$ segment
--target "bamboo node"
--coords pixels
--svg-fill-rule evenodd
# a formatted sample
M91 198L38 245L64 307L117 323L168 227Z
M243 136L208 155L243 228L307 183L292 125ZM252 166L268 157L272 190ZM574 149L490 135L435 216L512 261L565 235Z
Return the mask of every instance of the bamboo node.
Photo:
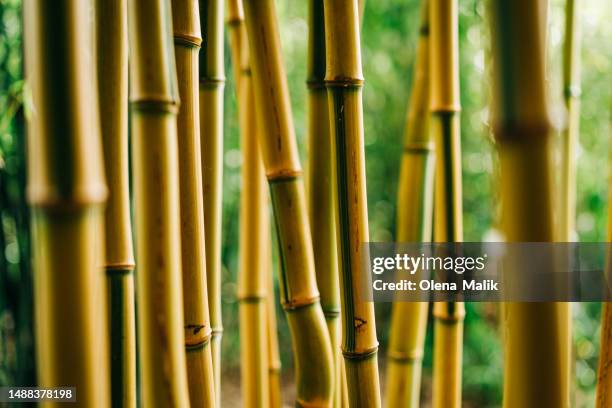
M302 176L302 170L294 170L290 169L288 170L283 170L271 172L266 174L266 177L269 183L286 182L292 181Z
M133 274L135 268L135 264L125 264L123 265L119 264L115 264L113 265L106 265L105 268L106 274L109 276L118 276L129 275Z
M237 28L242 24L244 23L244 18L241 16L235 16L228 18L226 21L226 25L230 28Z
M174 41L175 45L179 45L184 46L191 48L200 48L202 43L202 38L186 33L176 32L174 34Z
M430 106L430 112L435 115L452 114L456 113L461 112L461 105L457 102L455 103L435 103Z
M404 153L428 153L432 152L435 148L433 142L428 141L426 142L411 142L405 143L403 149Z
M519 123L518 121L510 119L502 119L492 125L493 133L497 141L510 142L530 141L534 137L548 137L551 133L552 127L549 121L547 120L534 121L529 123Z
M324 81L326 88L359 88L363 87L365 82L363 78L347 77L343 77L339 76L332 79L325 79Z
M66 193L60 191L53 185L33 184L27 187L26 192L27 199L31 206L47 210L61 212L70 212L80 208L90 207L88 206L103 204L106 200L108 196L108 190L105 183L93 183L87 187L76 186Z
M392 350L388 351L387 356L390 359L401 364L407 364L418 361L422 360L424 354L422 349L415 349L408 351L396 351Z
M419 35L425 37L429 36L430 32L430 28L429 24L425 24L421 26L419 30Z
M465 316L465 308L462 302L435 302L432 313L435 318L442 322L454 323L463 320Z
M130 103L132 110L137 112L163 114L174 114L178 113L179 102L175 100L165 99L158 99L134 100L133 99Z
M374 347L360 351L352 351L342 350L342 354L346 359L358 361L368 359L373 357L377 355L378 349L378 342Z
M185 336L185 345L186 349L191 350L198 349L208 344L212 336L212 331L209 326L202 324L187 324L184 326Z
M266 300L266 296L261 294L254 294L252 295L239 295L237 298L239 303L257 303L262 302Z
M226 80L224 76L201 76L199 79L200 88L209 89L219 89L224 87Z
M310 306L318 303L320 296L305 298L295 298L282 302L282 306L285 311L291 311L302 308Z
M308 89L326 89L326 82L325 80L318 77L312 77L307 79L306 84Z
M336 318L339 316L340 312L340 310L338 309L323 309L323 312L326 319L331 319Z

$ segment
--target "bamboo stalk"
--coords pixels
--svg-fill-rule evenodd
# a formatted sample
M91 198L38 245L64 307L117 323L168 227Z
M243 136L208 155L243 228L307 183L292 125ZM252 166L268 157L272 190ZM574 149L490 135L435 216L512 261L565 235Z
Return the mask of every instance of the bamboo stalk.
M340 311L340 300L336 235L333 201L332 150L330 135L329 111L325 83L325 34L323 0L309 0L308 70L307 77L309 114L308 119L308 142L309 158L307 178L307 185L309 216L313 240L313 248L317 283L321 296L321 305L324 313L331 342L334 365L334 384L333 407L341 407L342 388L340 344L341 330L339 315Z
M612 374L609 372L612 367L612 303L603 301L602 306L600 347L597 384L596 387L596 408L607 408L612 402L609 392L612 391ZM608 281L610 278L610 274L612 270L612 258L608 257L606 268L606 274ZM608 241L610 241L612 236L612 216L609 215L607 228L608 234ZM609 199L612 198L612 188L609 188ZM610 213L612 208L607 211Z
M268 243L265 250L267 263L268 278L267 297L266 301L267 309L267 317L266 321L267 331L268 359L270 407L273 408L281 408L282 404L281 381L280 377L281 371L281 360L279 350L277 327L274 286L274 277L272 265L272 250L270 232L269 228L265 228L268 234L264 242Z
M311 237L307 217L306 203L289 101L287 82L284 72L280 50L280 42L273 0L246 0L244 6L249 46L251 53L250 63L253 74L253 82L260 134L260 146L270 187L281 257L280 290L281 302L286 312L292 338L295 362L298 406L316 407L330 405L333 391L333 380L331 347L317 290Z
M215 377L215 392L217 404L220 407L221 383L221 342L223 333L221 301L221 239L223 152L223 96L225 81L223 31L223 0L200 0L200 16L205 40L200 53L200 87L201 149L203 180L206 256L207 279L209 292L209 302L212 331L212 352Z
M204 205L203 193L198 84L198 55L202 40L200 28L199 10L196 3L191 0L172 0L172 11L177 75L179 95L181 102L177 118L179 184L181 227L181 256L182 260L184 325L187 372L190 402L192 407L210 407L215 405L213 365L211 350L211 339L212 333L208 301L206 260L210 255L205 250Z
M26 77L32 93L32 108L29 116L27 161L28 165L27 192L32 214L33 257L38 384L42 387L76 386L79 406L104 407L109 406L108 333L105 290L105 276L101 265L104 259L103 212L107 196L100 138L95 72L93 28L87 23L94 3L86 1L41 2L29 0L24 3ZM46 402L43 406L60 406L58 402Z
M377 360L378 342L376 338L373 302L366 302L361 279L365 271L361 260L363 243L369 241L365 179L365 166L363 132L362 92L363 80L359 36L359 19L356 1L340 2L325 0L326 69L325 82L327 88L332 140L332 168L336 183L335 194L341 302L342 329L342 345L347 381L349 406L354 407L377 407L381 404Z
M429 56L428 52L429 32L428 0L423 0L421 6L421 19L412 92L407 115L398 192L397 242L426 242L431 240L434 170L433 142L428 127L429 103ZM428 302L394 302L392 308L391 325L389 343L386 394L388 407L419 407L419 400L423 351L426 332Z
M129 2L129 18L130 74L132 114L132 153L137 244L137 262L139 266L137 277L139 355L141 367L142 406L150 407L189 407L189 399L185 350L185 340L182 291L181 254L177 128L178 89L175 66L170 4L170 0L135 0ZM186 338L194 343L199 340L190 335Z
M493 128L499 148L503 231L508 242L550 242L554 239L551 161L552 135L546 96L543 30L547 24L543 14L546 1L518 0L513 2L493 2L491 24L493 43L495 97L493 107ZM505 358L504 407L569 407L569 303L523 303L509 302L504 305L504 352Z
M240 301L241 365L243 384L243 404L247 407L268 407L270 402L269 386L266 295L267 291L267 252L261 250L266 244L267 229L269 228L265 179L256 137L255 111L247 108L254 106L250 77L246 76L241 86L243 108L241 113L246 116L242 121L241 137L243 156L243 185L241 196L240 270L239 274L238 293Z
M460 113L459 86L458 32L458 5L456 0L430 0L430 63L431 71L430 94L431 130L437 154L435 173L435 223L434 238L436 242L461 242L463 238L461 164L459 111ZM463 323L465 309L462 302L436 302L433 309L434 327L433 407L461 407L461 378Z
M270 238L265 235L269 225L265 179L257 138L257 127L249 62L248 48L242 3L238 0L228 1L228 24L230 31L230 41L237 93L243 165L242 170L242 187L240 209L240 266L238 280L238 294L240 307L241 359L242 404L247 407L270 407L270 391L268 345L268 335L266 300L268 291L266 275L269 265L267 252L262 249Z
M579 16L580 0L567 0L566 11L565 37L563 58L563 91L564 101L567 112L567 123L562 133L561 146L562 150L561 159L560 205L559 224L559 239L568 242L574 241L575 227L576 185L576 152L579 136L580 92L580 21Z
M131 226L128 163L128 61L127 6L126 0L106 1L96 0L96 23L97 73L101 132L104 152L106 177L110 192L105 214L106 258L105 264L108 283L111 353L111 397L113 406L136 407L136 347L134 295L134 261Z

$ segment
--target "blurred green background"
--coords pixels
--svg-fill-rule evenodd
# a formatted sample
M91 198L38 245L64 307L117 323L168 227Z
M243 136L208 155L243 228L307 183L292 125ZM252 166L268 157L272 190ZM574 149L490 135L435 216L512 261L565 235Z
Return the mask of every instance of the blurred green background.
M29 264L28 216L24 198L24 136L20 0L0 0L0 384L24 384L33 381L31 297L31 275ZM414 64L420 3L416 0L366 0L362 37L362 59L366 83L364 93L364 115L370 236L372 241L392 241L395 233L395 206L402 138ZM500 239L495 227L498 217L494 146L489 134L488 119L489 87L487 53L489 38L485 16L486 0L460 0L460 56L463 192L465 242ZM612 10L606 0L581 1L582 43L582 105L578 167L577 232L580 241L605 241L609 163L610 67L612 52ZM241 187L240 157L235 89L228 51L226 55L227 79L225 113L223 224L223 311L225 331L223 347L224 373L228 382L237 383L240 358L236 290L238 259L238 206ZM491 407L500 405L502 388L502 359L499 325L499 304L468 304L464 340L464 405L468 407ZM306 154L306 91L307 1L277 0L284 59L288 77L295 125L304 165L308 165ZM599 343L600 304L574 304L575 407L593 407ZM552 115L559 129L563 126L565 112L562 101L561 71L565 0L551 0L548 33L548 80ZM377 325L381 346L380 361L384 385L385 348L389 324L390 304L377 304ZM279 334L284 373L291 378L291 349L286 322L279 306ZM432 331L428 335L424 365L423 398L424 406L430 393Z

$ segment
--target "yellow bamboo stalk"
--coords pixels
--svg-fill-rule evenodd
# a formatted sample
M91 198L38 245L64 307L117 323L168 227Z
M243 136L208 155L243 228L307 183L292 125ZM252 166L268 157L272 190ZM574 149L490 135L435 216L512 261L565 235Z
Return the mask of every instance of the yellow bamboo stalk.
M196 3L191 0L172 0L172 11L177 75L179 95L181 102L177 118L178 156L181 232L181 256L182 260L184 325L187 371L190 402L192 407L210 407L215 405L213 365L210 345L212 333L208 303L206 258L208 254L205 250L204 213L204 203L202 187L202 163L201 154L198 83L198 54L202 40L200 28L199 10Z
M513 2L493 2L491 23L493 43L494 81L493 128L499 149L502 214L502 228L507 242L550 242L554 240L551 160L552 134L546 97L543 31L546 25L544 15L545 1L517 0ZM504 407L569 407L569 303L523 303L509 302L504 304Z
M32 211L32 232L33 236L37 365L39 385L43 387L74 386L80 406L105 407L109 405L108 336L104 273L101 266L104 259L103 210L107 196L100 138L95 71L93 30L87 21L94 3L86 1L69 1L49 2L25 1L24 8L26 78L32 94L28 131L28 198ZM47 402L43 406L60 406L54 402Z
M265 253L267 261L268 281L266 304L267 306L267 320L266 318L267 327L268 360L270 408L282 408L281 377L281 361L279 349L277 327L274 286L274 277L272 265L272 250L269 227L267 230L268 234L265 242L267 242Z
M567 0L566 9L565 37L563 59L563 91L564 101L567 113L567 123L561 135L561 169L559 223L559 240L570 242L574 240L575 228L576 184L576 152L579 136L580 92L580 21L579 16L580 0Z
M307 218L306 203L289 101L288 88L281 57L279 36L273 0L248 0L244 2L245 19L251 56L250 60L260 133L260 146L270 187L281 257L280 290L281 302L286 312L292 339L295 362L298 406L315 407L330 406L333 389L332 355L330 342L316 284L311 236Z
M421 19L412 92L407 115L398 192L397 242L430 242L432 235L431 227L432 221L434 161L432 140L428 127L429 103L429 56L428 52L429 32L428 0L423 0L421 6ZM423 350L426 331L428 302L394 302L392 308L391 325L389 343L386 391L386 405L391 408L399 406L417 408L419 404Z
M111 353L111 398L113 406L136 407L136 357L134 287L134 261L131 226L128 163L128 53L127 22L127 2L123 0L107 1L97 0L95 11L97 71L100 117L100 124L105 160L105 171L110 193L105 215L106 257L105 263L108 283Z
M266 305L267 283L266 276L268 264L266 251L261 250L267 243L266 232L269 228L264 173L257 140L257 127L249 62L248 46L244 24L244 14L240 0L230 0L228 4L228 22L235 80L237 92L242 154L243 158L242 173L242 186L240 206L240 266L238 278L238 294L240 307L241 361L242 400L245 407L265 407L270 405L269 387L267 313Z
M431 130L436 147L435 192L435 225L434 238L436 242L461 242L463 237L460 133L459 114L460 110L459 89L458 26L458 7L457 0L430 0L430 64L431 70L430 93ZM462 302L435 302L433 312L435 321L434 328L433 406L436 408L461 407L461 378L463 323L465 309Z
M221 385L221 342L223 332L221 302L221 240L223 145L223 93L225 82L223 32L223 0L200 0L199 5L204 40L200 54L200 88L201 149L203 180L207 281L208 282L210 315L212 328L212 352L215 377L215 392L217 404L220 407Z
M369 241L367 214L363 128L362 93L363 80L359 36L359 22L357 1L338 2L325 0L326 69L325 82L328 92L328 98L332 145L332 167L335 178L335 194L342 322L342 345L347 381L349 406L354 407L377 407L381 405L377 360L378 342L376 338L373 302L366 302L361 279L365 272L362 262L362 244Z
M128 3L130 60L130 73L132 116L133 170L138 273L137 282L139 350L142 396L142 405L149 407L189 407L186 360L182 289L180 220L179 215L179 190L177 128L178 92L172 32L170 0L135 0Z
M325 34L323 0L309 0L308 70L307 75L308 97L308 157L307 188L310 225L312 233L315 268L317 283L321 296L321 305L324 313L331 342L334 365L334 384L333 407L340 407L342 394L340 342L341 333L340 318L340 300L336 235L333 201L332 150L330 135L329 111L325 83Z

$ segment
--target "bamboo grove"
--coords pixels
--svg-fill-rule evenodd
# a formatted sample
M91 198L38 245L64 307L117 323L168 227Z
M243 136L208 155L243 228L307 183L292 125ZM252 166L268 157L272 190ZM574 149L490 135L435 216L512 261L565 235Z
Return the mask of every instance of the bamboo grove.
M27 141L27 187L32 223L37 382L44 387L76 386L79 407L225 407L223 322L239 321L241 402L244 407L281 407L291 394L297 407L461 407L465 402L463 391L465 303L459 298L451 301L391 303L388 336L380 354L375 309L362 282L369 272L362 258L371 233L368 214L364 60L372 56L362 52L362 24L368 24L368 5L356 0L307 0L304 98L307 114L302 127L295 127L276 0L62 0L55 2L23 0L25 72L29 95ZM577 240L577 152L580 146L581 0L565 0L565 34L563 38L562 92L566 119L559 130L552 121L547 59L548 0L487 0L487 74L491 85L489 129L495 152L500 231L506 242L571 242ZM414 57L403 139L395 148L400 164L396 190L395 241L402 243L461 243L464 239L460 57L460 0L419 0L419 22L414 27ZM503 347L503 407L570 407L573 384L571 304L559 302L501 302L499 323ZM226 286L224 183L226 103L229 98L236 101L240 151L239 251L235 281L236 317L225 313ZM612 307L603 303L596 407L612 407ZM279 344L290 337L293 377L283 375ZM432 372L423 369L427 335L432 335ZM225 90L225 46L229 56L231 95ZM297 128L305 128L303 156ZM282 378L294 378L294 385L283 384ZM288 333L278 330L286 320ZM431 385L421 380L431 374Z

